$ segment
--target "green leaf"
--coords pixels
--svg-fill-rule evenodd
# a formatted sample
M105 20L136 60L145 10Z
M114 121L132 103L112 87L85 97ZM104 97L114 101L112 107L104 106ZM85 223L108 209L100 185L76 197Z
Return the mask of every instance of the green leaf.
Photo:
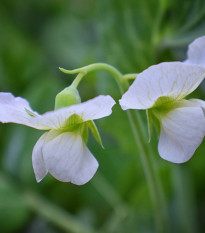
M105 147L103 146L101 138L98 130L94 122L93 121L89 121L88 120L87 125L89 128L91 132L96 140L101 146L103 148Z

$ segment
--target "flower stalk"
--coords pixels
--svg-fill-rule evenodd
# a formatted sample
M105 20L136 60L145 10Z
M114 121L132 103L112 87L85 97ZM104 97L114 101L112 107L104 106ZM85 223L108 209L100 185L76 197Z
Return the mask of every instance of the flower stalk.
M81 71L74 80L71 85L75 87L76 89L79 84L81 80L86 74L88 72L82 71L84 72Z
M138 75L137 73L129 73L131 74L127 74L123 75L123 79L126 80L135 80Z
M139 150L145 174L148 184L155 214L156 228L156 232L163 233L167 232L168 226L167 228L166 214L167 216L166 209L162 189L159 180L159 178L152 163L151 158L152 155L145 145L146 138L142 124L140 124L141 121L140 116L134 116L131 110L126 111L132 130L135 140L137 146ZM117 70L117 69L110 65L103 63L96 63L78 69L72 70L68 70L60 68L61 71L67 74L71 74L80 73L84 72L84 75L91 71L100 70L104 70L110 73L115 79L119 87L121 94L122 94L128 89L128 84L127 80L136 78L137 74L130 74L124 75ZM82 80L82 76L81 77Z

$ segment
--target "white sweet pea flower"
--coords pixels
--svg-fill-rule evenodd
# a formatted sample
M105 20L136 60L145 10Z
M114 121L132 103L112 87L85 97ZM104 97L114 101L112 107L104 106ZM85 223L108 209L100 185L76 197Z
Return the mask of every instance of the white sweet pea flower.
M187 60L184 62L190 64L195 64L200 65L204 67L205 67L205 36L203 36L196 39L190 44L189 45L187 55Z
M152 129L152 122L156 125L160 131L158 150L161 157L169 161L176 163L183 163L190 159L195 151L202 141L205 135L205 118L203 110L205 106L205 102L201 100L184 100L185 97L196 89L203 80L205 76L205 69L203 66L188 64L194 56L191 51L189 55L188 62L167 62L152 66L139 74L128 90L122 97L120 101L120 104L123 110L130 109L147 109L150 134ZM192 47L188 50L192 51Z
M20 97L15 97L9 93L0 93L0 122L5 123L14 123L21 124L42 130L50 130L41 136L34 147L32 154L32 162L37 182L40 182L48 172L57 179L64 182L71 182L78 185L84 184L92 178L98 167L98 163L97 161L87 147L86 144L88 136L88 127L100 144L102 142L96 127L92 120L98 119L107 116L111 114L112 110L111 110L115 102L110 96L99 96L86 102L77 104L67 107L63 107L57 110L48 112L42 115L40 115L32 110L27 101Z

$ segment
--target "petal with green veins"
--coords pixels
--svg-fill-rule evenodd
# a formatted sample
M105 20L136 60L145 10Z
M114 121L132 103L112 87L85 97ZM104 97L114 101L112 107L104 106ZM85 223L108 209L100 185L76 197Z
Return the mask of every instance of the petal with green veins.
M82 121L85 121L102 118L111 114L112 112L112 108L115 103L111 96L99 96L83 103L78 104L67 107L62 108L55 111L51 111L41 115L33 111L30 107L28 101L20 97L14 97L11 93L7 93L1 92L0 95L0 122L5 123L14 123L26 125L35 128L43 130L55 129L59 129L65 126L67 119L75 114L79 116Z
M157 65L153 65L138 75L138 76L128 90L122 97L120 101L120 104L123 110L130 109L147 109L152 108L155 104L164 103L169 104L169 102L177 101L183 98L195 90L205 77L205 68L196 65L181 63L183 62L165 62Z
M109 96L99 96L85 102L67 107L62 108L55 111L51 111L37 117L35 117L35 122L33 122L37 125L41 125L43 128L52 129L58 129L65 125L68 118L74 114L78 115L83 121L85 121L97 119L102 118L108 116L112 113L112 108L115 103L115 101Z

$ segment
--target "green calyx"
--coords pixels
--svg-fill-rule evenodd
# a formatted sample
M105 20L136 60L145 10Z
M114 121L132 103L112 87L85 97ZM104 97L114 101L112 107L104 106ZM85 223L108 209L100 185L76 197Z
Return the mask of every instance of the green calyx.
M99 132L95 124L92 120L87 121L83 121L83 120L79 115L75 114L74 114L70 116L65 123L64 126L62 126L60 130L63 132L74 132L81 135L85 144L87 143L88 139L88 129L89 129L96 140L102 147L103 149L103 146Z
M175 107L177 102L175 98L167 96L162 96L157 99L152 107L152 108L146 110L148 125L149 140L150 142L153 130L153 125L154 125L159 136L160 132L160 122L162 117L167 116L165 115Z
M171 110L176 103L176 98L175 98L168 96L162 96L157 99L152 107L152 109L155 109L157 111L166 113L167 112Z
M68 87L64 89L64 90L57 94L56 98L55 99L55 110L65 107L67 107L73 105L78 104L82 101L81 100L80 96L76 88L72 85Z
M160 121L156 116L152 109L147 109L146 112L148 125L148 129L149 141L150 143L153 131L153 125L154 125L156 130L159 136L160 132Z

